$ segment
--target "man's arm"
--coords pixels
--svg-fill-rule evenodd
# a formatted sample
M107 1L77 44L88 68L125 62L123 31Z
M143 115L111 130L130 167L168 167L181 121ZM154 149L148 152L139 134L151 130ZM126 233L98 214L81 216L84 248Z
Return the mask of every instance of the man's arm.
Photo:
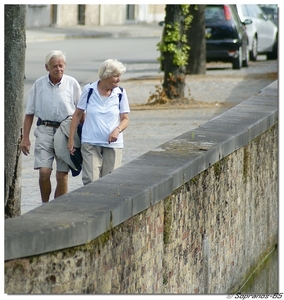
M22 140L20 145L21 151L22 151L24 155L28 155L30 152L30 145L31 145L30 141L29 136L33 121L34 115L28 115L26 114L24 119L23 130L23 135Z

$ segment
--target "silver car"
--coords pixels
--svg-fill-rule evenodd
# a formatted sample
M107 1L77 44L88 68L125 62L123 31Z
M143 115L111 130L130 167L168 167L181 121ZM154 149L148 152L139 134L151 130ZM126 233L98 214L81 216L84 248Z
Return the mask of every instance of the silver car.
M268 59L277 59L278 55L278 27L266 16L262 10L259 5L249 4L235 4L240 18L243 22L248 19L249 19L253 22L246 26L249 41L250 60L256 61L258 54L266 54Z

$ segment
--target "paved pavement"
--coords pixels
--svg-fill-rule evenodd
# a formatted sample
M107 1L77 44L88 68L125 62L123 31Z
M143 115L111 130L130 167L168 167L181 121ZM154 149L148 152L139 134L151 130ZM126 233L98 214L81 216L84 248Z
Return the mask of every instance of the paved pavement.
M111 37L117 38L122 37L157 37L161 36L162 31L162 27L157 24L131 24L127 25L105 26L89 26L81 25L65 27L49 27L31 28L26 30L26 39L27 43L32 42L38 42L42 41L63 39L74 38L88 38Z
M258 92L276 79L275 75L278 71L277 61L271 62L267 61L261 56L259 61L250 63L250 67L239 70L232 70L230 64L207 64L206 75L188 75L186 82L188 87L187 94L190 101L190 105L175 105L165 108L157 106L146 109L145 105L150 95L155 94L163 79L163 75L156 70L138 73L134 73L127 71L121 83L127 92L131 107L130 124L124 133L125 147L123 153L123 165L173 138L197 127L233 106L247 99ZM74 38L93 38L107 36L111 36L115 38L124 37L161 36L161 28L157 25L140 24L134 25L90 27L78 26L66 28L52 28L28 29L26 33L27 43L50 40ZM41 205L40 195L38 185L38 172L33 170L33 146L28 157L22 155L22 214ZM82 186L81 176L75 177L69 175L69 192ZM52 177L53 195L55 184L54 173ZM35 140L31 132L32 146ZM259 66L263 69L260 75Z

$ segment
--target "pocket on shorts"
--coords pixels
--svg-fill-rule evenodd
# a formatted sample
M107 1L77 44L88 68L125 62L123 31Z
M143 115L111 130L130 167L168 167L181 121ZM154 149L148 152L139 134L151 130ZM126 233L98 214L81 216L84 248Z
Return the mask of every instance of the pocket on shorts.
M37 129L34 130L34 136L37 138L39 135L39 126L35 128Z

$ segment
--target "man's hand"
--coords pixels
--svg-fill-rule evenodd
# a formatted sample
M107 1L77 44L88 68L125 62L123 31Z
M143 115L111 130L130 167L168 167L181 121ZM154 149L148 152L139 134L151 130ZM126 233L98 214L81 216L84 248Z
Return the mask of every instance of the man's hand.
M20 143L20 148L23 153L23 154L27 156L30 152L30 146L31 144L29 138L23 138L21 144Z
M71 155L74 155L74 153L76 150L74 147L74 140L73 140L69 138L68 141L67 148Z

